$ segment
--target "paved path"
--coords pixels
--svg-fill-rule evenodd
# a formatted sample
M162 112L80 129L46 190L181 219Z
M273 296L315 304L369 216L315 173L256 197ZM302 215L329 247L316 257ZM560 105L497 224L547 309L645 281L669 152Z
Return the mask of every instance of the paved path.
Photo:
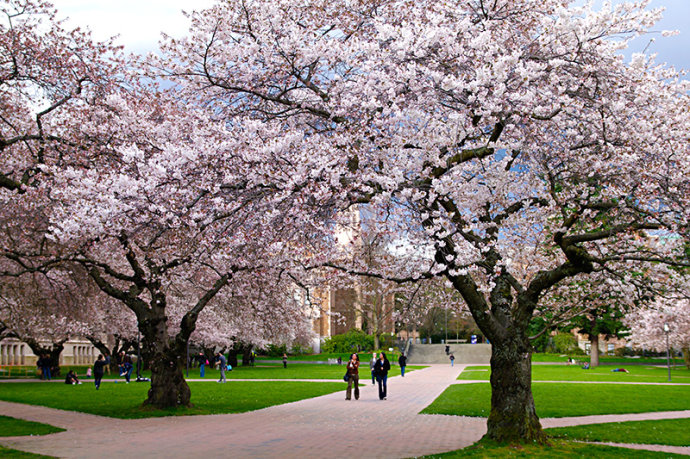
M131 420L121 420L4 402L0 402L0 413L68 428L67 432L40 437L19 437L0 439L0 444L25 451L74 458L99 456L104 457L135 453L141 457L278 457L285 458L362 456L398 458L437 453L466 447L479 439L485 432L485 419L477 418L417 414L457 378L463 367L440 365L408 373L405 377L390 377L388 399L380 402L375 388L368 379L361 379L367 385L361 388L360 400L345 401L344 391L315 398L240 414L155 418ZM231 392L233 383L229 380L226 386Z
M399 458L438 453L463 448L479 440L486 430L486 420L482 418L417 414L452 384L465 366L432 365L428 368L408 373L405 377L390 378L388 400L378 401L376 388L364 377L360 400L344 401L344 391L315 398L239 414L175 417L123 420L0 401L0 414L41 422L69 429L65 432L38 437L14 437L0 438L1 445L21 450L69 458L112 457L125 454L151 458L226 457L279 458L336 458L348 456L379 458ZM672 417L690 417L690 411L617 416L592 416L573 418L542 419L543 427L550 427L636 419L656 419ZM689 448L679 448L672 451L690 454ZM230 379L226 386L231 392L232 384Z

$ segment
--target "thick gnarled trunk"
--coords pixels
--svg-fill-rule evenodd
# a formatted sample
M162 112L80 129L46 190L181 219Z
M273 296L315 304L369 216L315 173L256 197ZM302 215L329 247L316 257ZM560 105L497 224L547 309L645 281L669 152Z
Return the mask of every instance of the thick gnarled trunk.
M492 391L491 410L487 424L487 437L500 442L521 442L530 441L543 442L546 438L536 413L531 387L531 348L527 339L521 339L512 334L508 337L500 341L492 341L491 374L490 378Z
M151 385L148 392L148 398L144 401L144 405L151 406L162 409L171 408L190 405L191 392L182 372L186 362L186 342L170 339L167 329L167 322L164 308L152 308L148 313L149 317L145 320L141 321L139 325L143 338L143 346L142 353L144 358L149 364L151 371Z
M173 354L170 350L168 355L160 353L151 361L151 385L148 393L148 397L144 404L158 408L166 408L184 406L190 406L191 393L190 389L184 378L183 372L179 356L171 355Z

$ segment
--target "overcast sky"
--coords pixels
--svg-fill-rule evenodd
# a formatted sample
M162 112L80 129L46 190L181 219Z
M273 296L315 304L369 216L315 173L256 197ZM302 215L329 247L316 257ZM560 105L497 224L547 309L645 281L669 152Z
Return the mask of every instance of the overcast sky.
M52 0L61 18L70 17L68 25L74 27L78 26L90 28L95 38L101 40L112 36L119 35L118 43L124 45L127 51L134 52L156 51L161 32L178 37L186 34L188 22L181 10L202 9L213 4L213 0ZM681 35L673 37L663 37L659 34L655 36L655 41L649 47L649 51L658 53L657 62L667 62L678 68L690 69L690 0L652 0L652 7L666 6L664 18L656 30L679 30ZM637 40L632 49L639 52L648 44L650 36ZM604 0L597 0L597 4L601 4Z

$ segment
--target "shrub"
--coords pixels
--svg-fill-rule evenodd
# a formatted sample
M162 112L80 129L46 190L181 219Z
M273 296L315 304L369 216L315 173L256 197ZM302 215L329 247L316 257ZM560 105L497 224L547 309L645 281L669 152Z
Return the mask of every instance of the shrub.
M287 348L285 344L281 345L278 345L270 344L266 347L265 352L266 356L275 357L282 357L282 355L287 353Z
M573 334L565 332L560 332L553 336L553 343L554 349L556 353L569 354L569 353L574 354L580 349L577 344L577 339Z
M322 352L329 353L346 353L364 351L369 351L373 349L374 340L373 336L368 335L360 329L350 329L347 333L333 336L325 339L322 348Z

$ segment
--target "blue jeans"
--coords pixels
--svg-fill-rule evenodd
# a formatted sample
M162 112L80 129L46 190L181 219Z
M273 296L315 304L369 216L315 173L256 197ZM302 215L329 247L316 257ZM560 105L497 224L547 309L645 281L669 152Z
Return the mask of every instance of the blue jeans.
M375 384L375 374L373 370L371 370L372 385L373 384Z
M130 382L130 378L133 370L133 365L130 363L125 363L123 366L123 368L125 373L125 377L127 382Z
M405 368L407 367L403 366L402 366L400 367L401 371L401 376L405 377L404 376L405 372Z
M200 377L205 377L205 364L201 363L199 367L200 369Z
M376 379L378 383L379 400L380 399L382 400L387 397L387 374L383 376L377 376Z
M42 369L43 379L51 380L51 374L50 367L43 367Z

